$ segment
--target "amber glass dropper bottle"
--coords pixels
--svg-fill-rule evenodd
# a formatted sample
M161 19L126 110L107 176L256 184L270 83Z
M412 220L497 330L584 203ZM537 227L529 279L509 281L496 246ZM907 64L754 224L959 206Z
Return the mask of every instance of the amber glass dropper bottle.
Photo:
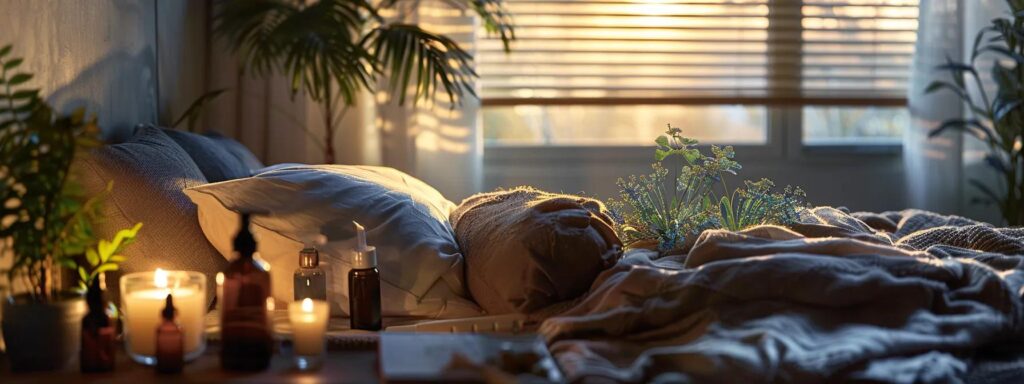
M157 372L166 374L181 373L184 363L184 338L181 328L175 320L176 314L176 310L173 304L173 299L171 294L167 294L165 307L161 313L163 321L158 327L156 331L156 368Z
M378 272L375 247L367 245L365 228L358 223L353 222L357 233L357 246L353 254L352 269L348 272L349 293L350 327L354 329L377 331L381 329L382 325L380 282L380 276Z
M105 312L106 303L101 286L101 277L94 278L87 291L86 298L88 309L88 313L82 320L80 355L80 370L84 373L111 372L114 368L116 346L114 326Z
M257 371L266 369L269 365L273 350L273 339L267 311L267 300L271 291L270 274L253 258L257 248L256 241L249 228L250 218L249 214L242 214L242 226L234 240L235 260L231 261L224 273L223 302L221 306L221 320L222 337L221 364L224 369L240 371Z

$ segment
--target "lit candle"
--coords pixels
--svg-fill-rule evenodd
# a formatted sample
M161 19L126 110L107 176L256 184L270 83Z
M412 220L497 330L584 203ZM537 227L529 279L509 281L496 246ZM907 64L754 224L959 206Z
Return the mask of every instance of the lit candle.
M302 370L316 364L325 352L325 337L329 315L329 308L326 301L305 298L300 302L295 302L289 305L289 316L293 331L293 346L296 362Z
M216 287L216 298L217 302L216 304L218 308L222 308L222 301L224 300L223 295L223 286L225 277L223 272L218 272L215 277Z
M154 364L156 348L155 331L161 322L161 312L168 294L172 294L178 313L178 320L184 336L184 348L186 360L190 360L199 356L205 348L205 337L206 281L205 276L198 272L168 271L158 269L153 272L144 272L125 275L121 279L123 321L126 337L126 348L129 354L135 361L150 365Z

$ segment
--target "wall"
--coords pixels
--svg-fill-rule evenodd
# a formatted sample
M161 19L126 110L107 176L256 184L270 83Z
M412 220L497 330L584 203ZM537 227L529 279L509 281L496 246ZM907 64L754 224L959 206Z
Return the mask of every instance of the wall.
M0 45L14 44L13 55L25 59L21 69L36 74L30 85L40 88L50 103L60 111L67 112L78 107L84 107L98 116L106 138L121 139L129 135L136 124L166 122L184 110L193 99L202 93L202 69L204 64L205 2L200 0L6 0L0 4Z
M21 69L36 74L31 84L40 88L52 105L64 112L83 106L100 117L100 121L108 137L117 137L138 122L154 122L157 116L156 105L157 96L155 64L156 56L154 20L155 7L153 2L119 0L83 2L72 0L53 1L13 0L0 4L0 44L14 43L13 55L26 59Z
M202 93L202 71L205 55L204 43L206 2L198 0L5 0L0 3L0 46L14 44L12 57L22 57L24 61L19 70L35 74L29 85L40 89L47 99L58 111L65 112L81 107L98 116L105 138L118 141L130 135L134 126L140 123L168 123ZM10 266L11 256L0 253L0 271Z

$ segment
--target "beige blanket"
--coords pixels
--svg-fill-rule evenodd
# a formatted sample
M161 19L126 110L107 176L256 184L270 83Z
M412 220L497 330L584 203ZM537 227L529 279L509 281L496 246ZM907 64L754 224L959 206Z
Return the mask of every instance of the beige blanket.
M819 208L806 212L801 224L791 228L759 227L738 233L705 231L687 255L658 257L654 251L632 250L616 266L600 275L587 295L572 310L543 322L541 329L568 378L575 381L662 382L808 382L863 380L889 382L958 382L965 376L973 350L1021 338L1024 315L1020 294L1024 284L1023 261L1024 231L999 229L965 219L914 211L851 215L833 208Z

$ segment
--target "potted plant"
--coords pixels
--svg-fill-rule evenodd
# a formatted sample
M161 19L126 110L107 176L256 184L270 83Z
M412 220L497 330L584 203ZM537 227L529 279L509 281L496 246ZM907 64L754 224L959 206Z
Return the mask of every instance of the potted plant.
M429 100L442 88L453 107L467 94L475 96L471 80L477 76L472 65L472 56L455 41L444 35L431 32L407 21L418 1L385 0L377 2L362 0L320 0L316 1L272 0L268 1L231 0L220 3L215 15L215 33L226 38L231 49L241 54L242 64L262 75L276 70L290 79L292 97L301 89L314 101L321 105L325 127L323 141L326 163L334 163L334 136L346 106L353 105L360 90L376 91L376 81L381 75L390 74L390 92L399 95L399 103L404 102L407 93L413 92L416 100ZM507 52L514 35L512 20L503 0L445 0L446 4L478 14L487 31L499 35ZM393 17L385 18L380 15L383 10L392 11Z
M71 168L75 155L84 149L97 146L99 130L95 118L86 118L83 109L66 116L59 116L39 96L39 90L24 88L24 84L32 78L31 74L17 71L23 59L10 57L11 45L0 49L0 157L6 162L0 166L0 203L0 246L3 252L13 254L13 262L6 274L5 288L11 293L2 299L2 327L7 354L13 370L52 370L65 366L78 351L81 320L85 313L85 305L80 291L85 285L106 271L115 270L123 257L118 254L135 236L142 224L119 232L112 241L98 240L93 232L93 223L99 219L99 207L106 193L87 197ZM75 270L78 284L68 284L62 271Z
M950 81L933 81L924 92L929 93L945 90L953 92L962 100L969 111L969 116L946 120L928 134L932 138L948 130L955 130L973 135L986 145L988 152L984 162L999 176L996 185L988 184L973 178L968 182L984 196L973 200L978 203L997 205L1006 224L1010 226L1024 226L1024 152L1020 146L1024 136L1024 60L1024 1L1010 0L1008 4L1012 13L1012 18L995 18L989 26L979 31L974 41L969 62L958 62L951 59L936 69L950 73ZM999 59L992 62L991 77L997 87L993 95L986 91L976 65L979 58L984 52L998 55Z

